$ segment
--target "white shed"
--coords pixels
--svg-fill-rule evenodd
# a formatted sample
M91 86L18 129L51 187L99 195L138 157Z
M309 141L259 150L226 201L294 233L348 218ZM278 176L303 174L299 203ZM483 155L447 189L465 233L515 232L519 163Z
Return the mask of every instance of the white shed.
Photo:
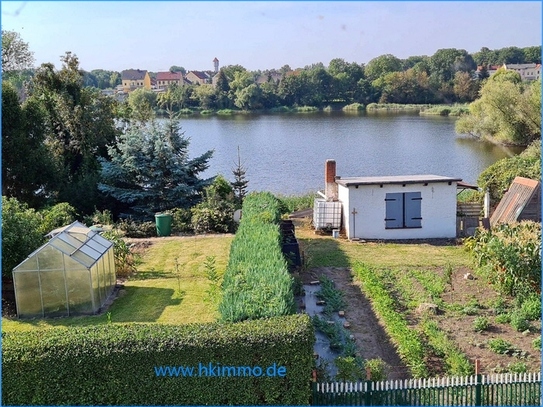
M335 178L338 186L338 200L342 202L343 210L342 220L344 229L348 238L377 239L414 239L437 238L456 238L456 203L457 183L462 179L433 175L407 175L398 176Z

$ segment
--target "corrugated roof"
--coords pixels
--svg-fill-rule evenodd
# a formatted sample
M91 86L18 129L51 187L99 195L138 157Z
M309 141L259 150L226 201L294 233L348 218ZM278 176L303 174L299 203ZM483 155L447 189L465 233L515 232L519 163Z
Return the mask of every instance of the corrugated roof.
M351 186L362 185L391 184L405 184L426 183L449 182L459 182L463 179L428 174L430 175L414 175L392 176L361 177L348 177L336 179L336 183L347 187Z
M516 221L526 206L532 199L536 193L539 193L540 189L540 182L536 180L520 177L516 177L496 208L490 219L491 228L492 227L499 223L507 223Z

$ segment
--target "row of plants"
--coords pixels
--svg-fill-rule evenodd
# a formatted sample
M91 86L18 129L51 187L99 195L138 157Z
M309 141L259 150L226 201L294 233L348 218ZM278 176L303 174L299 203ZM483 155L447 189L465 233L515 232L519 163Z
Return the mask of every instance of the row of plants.
M295 306L293 290L293 278L289 275L287 264L281 249L281 236L279 228L280 214L280 202L275 196L267 192L250 193L244 200L242 211L243 215L234 239L231 245L228 264L224 274L222 298L219 308L221 320L235 322L250 319L256 319L291 314L295 312Z
M353 268L353 272L360 283L362 289L369 299L376 314L383 322L385 329L397 348L399 355L408 367L415 378L421 378L426 377L430 374L425 363L425 353L424 344L419 333L409 327L407 319L397 310L402 307L389 291L388 287L382 282L373 269L362 263L356 263Z
M142 324L108 324L100 326L43 330L2 334L2 405L265 405L308 405L310 396L309 375L313 362L314 331L309 316L300 315L231 324L218 323L178 325ZM220 367L233 367L225 370Z

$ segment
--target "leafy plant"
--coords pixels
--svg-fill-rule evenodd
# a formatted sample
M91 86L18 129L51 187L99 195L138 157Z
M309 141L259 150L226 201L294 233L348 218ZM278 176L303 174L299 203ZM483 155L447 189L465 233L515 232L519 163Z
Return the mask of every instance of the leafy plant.
M528 369L526 363L522 362L518 362L508 363L507 368L508 372L513 373L526 373Z
M511 321L511 315L509 314L498 314L495 319L497 323L504 324L510 323Z
M507 354L511 352L515 349L513 345L509 342L503 339L499 338L494 338L496 339L492 339L488 340L488 344L490 349L494 352L500 354Z
M364 367L370 371L371 380L376 381L383 381L387 380L388 370L390 368L386 362L379 358L369 359L364 362Z
M532 346L534 349L541 350L541 336L540 334L537 338L533 339L532 344Z
M345 309L346 305L346 301L344 300L343 293L335 288L334 282L325 276L321 276L319 280L320 280L320 290L316 294L317 298L325 301L324 312L327 313L336 312Z
M363 361L358 357L347 356L345 357L340 356L333 360L338 370L336 376L336 380L347 382L357 381L365 378L364 365Z
M204 265L205 275L210 284L209 290L206 290L208 300L215 303L220 300L220 286L221 276L217 269L215 256L207 256Z
M117 225L118 229L124 232L126 237L135 238L139 238L154 237L157 235L156 228L156 223L148 221L146 222L137 221L131 218L126 219L120 219Z
M528 330L530 327L530 323L527 319L525 314L522 310L518 309L515 309L510 315L511 319L510 323L513 328L518 331L521 332Z
M520 309L523 314L528 321L541 320L541 297L537 295L532 295L522 302Z
M119 232L115 230L107 230L100 233L102 236L110 241L114 244L114 256L116 275L119 277L127 277L136 271L136 266L139 260L137 256L133 253L128 245L124 240Z
M473 322L473 327L474 331L479 332L480 332L484 331L488 329L490 325L487 317L477 317Z

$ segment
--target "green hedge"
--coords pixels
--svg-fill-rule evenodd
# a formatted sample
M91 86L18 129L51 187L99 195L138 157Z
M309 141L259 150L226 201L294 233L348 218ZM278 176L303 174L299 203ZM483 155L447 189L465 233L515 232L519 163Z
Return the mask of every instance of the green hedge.
M250 193L244 200L241 221L231 246L228 265L224 274L222 300L219 306L221 320L232 322L291 314L295 312L292 278L288 272L288 266L281 249L281 237L278 224L280 217L280 201L269 192Z
M261 405L265 404L302 405L309 403L314 335L312 324L307 315L298 315L232 324L193 324L178 326L147 324L110 325L61 329L41 330L3 334L2 405L188 405ZM265 369L274 364L285 367L285 377L157 377L154 366L198 366L199 363L226 366L259 366Z

